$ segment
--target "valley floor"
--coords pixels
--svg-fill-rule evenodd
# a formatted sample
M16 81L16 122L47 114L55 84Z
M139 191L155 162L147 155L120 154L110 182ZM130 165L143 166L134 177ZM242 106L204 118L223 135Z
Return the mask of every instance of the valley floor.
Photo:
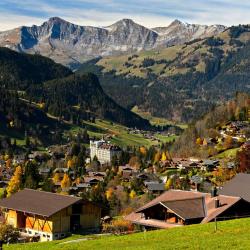
M98 249L113 250L117 249L124 250L129 249L142 250L147 249L151 250L170 249L236 249L250 249L250 241L249 237L250 231L250 219L241 219L229 221L218 222L218 229L215 233L215 227L214 223L210 223L201 225L186 226L181 228L176 228L168 230L161 230L122 236L105 236L88 240L81 239L81 237L74 236L63 241L57 241L46 243L34 243L4 246L4 249L9 250L19 249L22 250L38 250L49 249L72 250L89 249L93 250ZM68 244L67 241L71 241Z

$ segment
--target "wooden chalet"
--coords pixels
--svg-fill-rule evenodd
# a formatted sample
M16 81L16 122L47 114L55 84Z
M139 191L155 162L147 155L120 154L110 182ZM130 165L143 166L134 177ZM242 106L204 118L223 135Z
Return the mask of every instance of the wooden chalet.
M193 191L171 190L164 193L125 217L125 219L130 221L134 224L139 225L146 229L161 228L169 228L193 224L212 222L215 218L218 220L224 220L237 218L237 216L243 217L249 215L250 211L250 204L241 198L239 197L219 195L214 197L207 193L202 193Z
M77 230L99 230L101 214L101 208L89 202L85 201L81 198L47 192L28 189L25 189L7 198L0 201L0 206L6 223L12 225L16 228L20 229L21 232L29 236L40 236L40 241L49 241L62 238Z

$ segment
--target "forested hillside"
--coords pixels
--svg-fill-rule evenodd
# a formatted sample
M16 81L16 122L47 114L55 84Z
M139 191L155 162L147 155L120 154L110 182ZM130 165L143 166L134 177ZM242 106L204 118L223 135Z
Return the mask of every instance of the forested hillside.
M120 104L125 107L130 108L136 105L143 111L151 112L152 115L164 117L170 119L188 122L198 118L207 112L214 106L233 97L236 91L250 92L249 71L250 59L249 55L250 47L250 27L246 25L243 26L231 27L215 37L204 39L195 40L182 45L175 46L168 48L149 51L145 51L135 54L100 58L89 62L83 65L79 72L92 71L99 75L101 84L106 92Z
M36 102L42 103L45 111L57 117L62 117L66 120L71 121L76 124L80 125L83 120L95 119L95 117L107 119L131 127L137 126L140 127L145 127L150 126L148 122L137 115L119 106L109 97L104 93L97 77L92 74L86 74L79 76L74 74L67 77L53 80L46 82L42 85L32 85L27 90L27 97Z
M16 88L14 89L19 90L24 90L31 84L39 84L45 81L70 75L72 72L66 67L56 63L50 59L39 55L30 55L18 53L6 48L0 48L0 85L10 89Z
M63 125L55 120L48 118L44 112L40 110L29 105L18 98L18 94L14 91L10 91L0 88L0 136L1 140L0 149L3 147L8 148L11 144L15 146L17 144L17 140L22 141L24 145L27 144L26 146L31 143L31 138L33 138L32 144L37 146L42 145L47 145L51 143L56 143L62 140ZM15 140L11 142L11 138L15 138Z
M104 92L96 76L92 74L86 74L80 77L72 73L68 68L56 63L49 59L38 55L31 55L21 54L5 48L0 48L0 147L8 148L11 144L26 145L30 144L40 146L61 142L65 139L64 132L69 130L71 126L77 125L85 128L85 121L89 121L94 122L96 118L102 118L128 126L135 127L150 127L148 122L132 112L121 107L109 97Z
M229 123L237 121L242 122L247 125L243 132L246 136L246 139L250 134L250 95L243 93L237 93L234 99L222 105L216 107L207 114L201 119L194 124L190 125L178 139L174 145L173 154L183 157L191 156L207 157L212 156L226 149L230 149L234 143L233 142L233 136L228 136L224 138L220 138L221 136L220 131L223 131L223 127ZM208 140L211 140L210 146ZM244 142L244 139L241 141Z

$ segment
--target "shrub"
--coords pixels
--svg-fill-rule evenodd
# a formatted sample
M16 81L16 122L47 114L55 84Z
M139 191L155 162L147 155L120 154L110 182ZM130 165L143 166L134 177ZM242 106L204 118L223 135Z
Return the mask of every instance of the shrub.
M144 68L150 67L154 65L155 64L155 60L151 58L145 58L143 61L141 66Z
M209 38L203 43L209 46L220 46L224 44L224 41L222 39L218 38L211 37Z
M132 232L134 229L134 227L132 223L123 219L120 218L120 219L113 220L111 223L104 223L102 226L102 231L105 233L119 234L128 232Z
M6 244L6 242L13 243L17 242L19 235L19 234L18 230L13 227L14 226L4 224L0 226L0 240L5 242Z

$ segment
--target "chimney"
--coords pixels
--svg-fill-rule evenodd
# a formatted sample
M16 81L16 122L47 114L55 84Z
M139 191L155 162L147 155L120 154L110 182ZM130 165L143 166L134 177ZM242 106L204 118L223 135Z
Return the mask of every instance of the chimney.
M219 208L220 206L220 202L217 196L214 201L215 201L215 208Z
M217 196L217 188L215 187L214 186L211 190L211 196L212 198Z

